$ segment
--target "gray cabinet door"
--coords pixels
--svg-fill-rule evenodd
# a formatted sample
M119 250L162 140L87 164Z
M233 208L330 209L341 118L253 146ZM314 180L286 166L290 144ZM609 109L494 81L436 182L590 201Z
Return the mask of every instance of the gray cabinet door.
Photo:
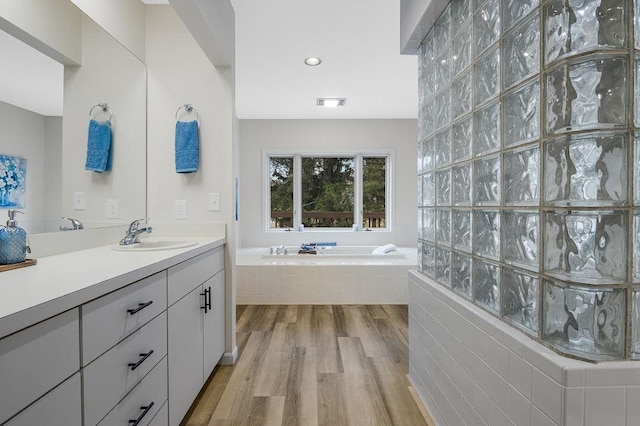
M225 276L223 270L204 283L205 290L210 286L211 290L211 309L204 316L204 377L207 378L213 370L224 353L225 347Z
M199 285L184 297L168 308L168 367L169 389L169 424L178 426L199 392L204 382L203 365L203 311L200 306L203 306L202 285Z

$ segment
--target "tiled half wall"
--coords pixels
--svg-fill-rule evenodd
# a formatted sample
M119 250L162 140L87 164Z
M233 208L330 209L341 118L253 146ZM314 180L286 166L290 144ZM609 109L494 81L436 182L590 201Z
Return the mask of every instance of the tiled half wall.
M437 425L468 426L529 426L575 425L596 426L636 426L640 420L640 372L635 361L593 363L571 359L558 354L514 329L480 308L463 300L441 285L419 273L409 272L410 315L409 320L410 362L410 379Z

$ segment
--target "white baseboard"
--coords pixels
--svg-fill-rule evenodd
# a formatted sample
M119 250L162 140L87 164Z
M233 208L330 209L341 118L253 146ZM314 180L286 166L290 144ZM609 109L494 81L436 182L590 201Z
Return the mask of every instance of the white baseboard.
M236 345L231 352L225 352L222 357L220 361L221 366L222 365L231 365L235 364L236 361L238 356L238 349Z

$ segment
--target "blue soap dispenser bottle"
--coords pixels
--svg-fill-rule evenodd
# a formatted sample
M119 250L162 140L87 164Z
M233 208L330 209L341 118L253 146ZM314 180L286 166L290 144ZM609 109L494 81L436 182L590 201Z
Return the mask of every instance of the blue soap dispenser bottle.
M26 257L26 252L30 251L26 239L27 235L25 230L17 225L15 218L15 213L24 213L19 211L11 209L7 211L9 219L6 223L6 227L0 228L0 264L12 264L24 262Z

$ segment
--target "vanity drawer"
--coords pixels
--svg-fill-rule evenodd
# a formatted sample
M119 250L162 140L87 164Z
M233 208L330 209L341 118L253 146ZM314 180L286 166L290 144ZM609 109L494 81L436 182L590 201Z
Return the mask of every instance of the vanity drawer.
M164 271L148 277L109 294L99 298L82 306L82 335L83 365L86 365L166 309L166 272Z
M80 373L78 372L57 387L9 422L6 426L32 426L36 425L65 426L82 426L81 401L81 388Z
M165 356L138 385L117 404L99 424L107 426L116 425L129 425L131 420L141 419L138 425L143 426L148 425L160 409L167 399L167 362ZM152 402L154 404L148 409Z
M78 371L80 366L79 351L79 316L78 309L74 309L44 321L38 324L0 340L0 370L1 374L0 399L0 423L5 421Z
M168 305L171 305L202 283L213 276L224 268L224 254L223 247L219 247L213 250L208 251L191 259L172 267L168 271Z
M166 311L158 316L84 368L84 397L85 425L95 425L166 355L167 347L167 329ZM150 351L154 351L149 355L145 357ZM140 363L136 366L128 365Z
M152 420L149 425L150 426L167 426L169 425L168 420L168 402L165 402L154 418Z

